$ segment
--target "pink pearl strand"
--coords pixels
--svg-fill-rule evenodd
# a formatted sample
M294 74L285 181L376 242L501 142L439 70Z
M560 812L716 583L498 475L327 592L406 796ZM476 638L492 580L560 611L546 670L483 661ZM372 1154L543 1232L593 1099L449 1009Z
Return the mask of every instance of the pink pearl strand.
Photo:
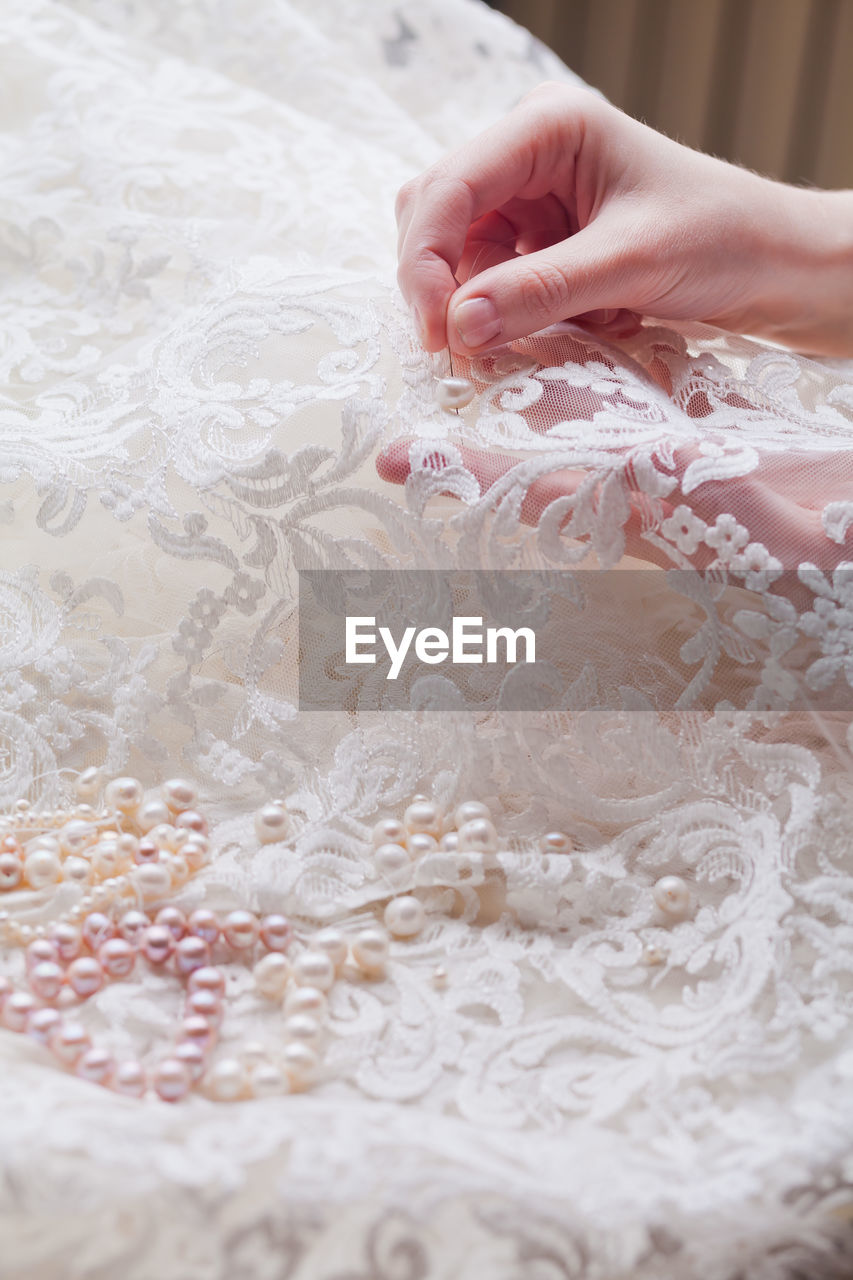
M26 958L28 992L17 992L8 980L0 977L0 1023L8 1029L26 1033L49 1047L61 1062L83 1078L138 1097L150 1086L164 1101L179 1102L207 1073L224 1015L225 974L220 964L253 956L258 949L265 954L282 954L289 949L293 930L283 915L259 917L252 911L235 910L221 918L204 908L187 915L171 904L147 913L132 908L114 921L98 910L88 913L78 930L65 923L27 945ZM104 1050L92 1045L87 1033L74 1018L73 1007L84 1003L109 983L127 978L139 962L186 980L186 997L174 1052L148 1070L136 1061L117 1062ZM220 948L219 963L213 963L213 947Z
M93 807L101 786L91 770L78 779L79 803L74 809L36 814L20 801L11 815L0 817L0 856L14 861L19 873L3 878L0 862L0 887L43 890L67 878L85 890L76 905L45 928L19 925L0 912L4 942L25 946L27 990L17 990L5 979L0 980L0 1025L32 1037L49 1048L62 1065L89 1081L135 1097L152 1090L164 1101L178 1102L195 1086L220 1100L306 1088L315 1067L319 1024L310 1017L285 1020L284 1072L267 1060L263 1046L246 1046L246 1059L255 1063L250 1079L240 1063L227 1059L211 1063L224 1013L225 974L219 965L236 960L253 962L257 954L256 990L265 996L282 996L292 970L284 955L292 942L293 929L285 917L235 909L221 918L204 907L189 914L164 900L207 862L209 822L197 808L193 786L179 779L164 784L159 797L146 797L138 780L120 777L105 786L101 810ZM73 1011L109 984L129 977L140 963L186 982L186 998L173 1052L148 1069L136 1061L116 1062L109 1052L95 1045ZM256 815L255 830L261 844L281 840L289 833L289 822L283 801L271 801ZM316 1012L326 1005L324 993L303 984L289 1002ZM327 957L305 950L306 971L328 988L336 970L326 973ZM334 945L346 956L347 947L341 936ZM272 972L263 957L276 959Z
M141 784L133 778L116 778L104 788L104 809L92 807L100 788L89 770L78 781L79 804L74 810L35 814L21 801L12 816L0 817L0 889L43 889L65 877L86 889L78 903L44 930L3 922L7 941L26 946L27 990L19 991L0 977L0 1024L46 1044L61 1063L86 1080L138 1098L151 1089L165 1102L179 1102L197 1087L220 1101L305 1088L315 1074L326 994L347 961L365 978L382 978L390 948L387 931L370 922L349 940L336 928L323 929L290 961L286 958L294 932L285 917L236 908L222 918L204 907L187 914L166 899L207 862L209 828L190 784L177 779L164 784L160 797L146 798ZM111 983L129 977L140 963L186 983L186 994L173 1051L149 1068L134 1060L118 1062L106 1050L94 1045L73 1010ZM425 796L415 796L402 820L382 819L373 834L378 870L389 878L438 849L492 855L498 839L484 804L466 801L449 816ZM256 992L285 1003L283 1071L267 1059L262 1045L245 1046L246 1064L233 1059L212 1060L224 1014L225 976L221 964L237 961L254 963ZM413 939L427 921L420 899L410 894L391 898L385 909L385 925L399 939ZM283 800L267 803L255 817L255 831L261 844L285 840L291 826ZM545 853L570 851L570 840L561 833L550 833L541 844ZM447 984L443 967L435 972L436 987Z

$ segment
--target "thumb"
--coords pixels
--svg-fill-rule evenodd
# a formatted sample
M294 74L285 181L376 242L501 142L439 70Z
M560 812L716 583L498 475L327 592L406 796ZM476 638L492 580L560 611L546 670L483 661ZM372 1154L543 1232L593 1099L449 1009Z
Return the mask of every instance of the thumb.
M558 244L516 258L483 271L462 285L451 298L447 315L448 345L455 351L467 354L525 337L551 325L590 312L617 311L636 307L637 285L641 269L639 262L618 249L613 236L597 221Z

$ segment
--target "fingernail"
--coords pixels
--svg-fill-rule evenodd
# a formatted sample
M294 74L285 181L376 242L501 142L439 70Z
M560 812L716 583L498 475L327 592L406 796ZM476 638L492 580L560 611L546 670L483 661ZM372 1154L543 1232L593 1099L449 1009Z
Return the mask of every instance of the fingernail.
M412 311L417 335L421 345L426 345L426 333L421 314L417 307L412 306Z
M484 297L476 297L464 301L456 307L454 315L457 331L464 345L472 348L481 346L501 333L503 327L501 318L491 300Z

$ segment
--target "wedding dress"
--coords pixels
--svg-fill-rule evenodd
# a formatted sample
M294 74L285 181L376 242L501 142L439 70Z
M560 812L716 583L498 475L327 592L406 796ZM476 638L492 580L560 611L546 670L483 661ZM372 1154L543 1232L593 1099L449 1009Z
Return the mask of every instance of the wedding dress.
M395 946L386 982L336 988L324 1077L310 1093L219 1105L197 1095L177 1107L121 1097L66 1074L28 1038L2 1031L0 1273L4 1279L418 1280L422 1277L606 1280L815 1280L853 1275L853 967L849 697L853 614L843 550L852 515L853 362L814 361L708 329L646 326L636 338L609 346L570 326L471 366L477 397L459 418L435 406L434 373L395 288L394 194L402 182L503 113L536 82L573 77L526 33L472 0L36 0L2 13L2 401L0 405L0 778L3 798L59 806L85 766L157 780L191 774L215 818L214 857L182 901L285 911L305 928L364 920L388 896L371 863L370 828L422 791L448 806L470 796L489 803L502 841L496 859L438 859L418 889L429 923L417 940ZM584 580L599 602L580 616L581 674L547 711L436 714L425 691L409 712L297 708L296 569L342 567L603 570ZM170 1032L177 994L149 971L94 996L85 1015L115 1049L151 1053ZM238 972L224 1035L230 1045L275 1034ZM285 796L296 827L291 842L257 847L251 815L269 795ZM651 887L669 873L689 883L693 909L673 926L656 916ZM532 523L521 503L539 479L572 467L589 477L578 496L551 491ZM4 901L28 923L50 918L57 891ZM501 453L514 464L481 495L476 459ZM542 854L537 839L554 827L572 836L573 855ZM396 447L407 466L389 479L379 456ZM654 561L692 572L688 589L645 561ZM777 518L779 492L797 504L799 524ZM715 567L696 570L698 548L715 552ZM8 951L0 971L14 977L21 956Z

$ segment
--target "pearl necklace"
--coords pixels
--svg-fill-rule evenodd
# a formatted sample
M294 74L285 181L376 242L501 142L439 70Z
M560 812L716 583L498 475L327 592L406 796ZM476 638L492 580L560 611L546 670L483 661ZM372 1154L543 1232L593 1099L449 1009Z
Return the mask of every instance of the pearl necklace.
M427 920L424 905L413 892L390 897L384 909L384 929L374 923L348 936L338 928L323 928L308 939L298 938L285 916L236 909L222 917L204 907L188 914L166 900L204 866L209 857L208 821L198 808L194 787L179 778L164 783L158 795L147 796L136 778L115 778L103 788L102 808L93 807L101 792L100 775L89 769L77 779L78 805L72 810L35 813L24 800L0 820L0 874L7 869L3 890L45 890L66 881L86 890L75 905L45 926L22 925L0 911L0 943L24 948L26 979L22 989L0 976L0 1025L44 1044L62 1065L86 1080L138 1098L150 1091L165 1102L179 1102L195 1089L220 1102L301 1091L319 1079L328 993L340 978L382 979L390 955L389 935L407 941L421 932ZM160 974L170 974L185 986L184 1003L173 1050L148 1068L136 1059L120 1060L94 1044L74 1012L108 983L129 978L141 964ZM447 815L427 796L418 794L400 818L383 817L371 832L375 870L389 883L436 851L489 857L499 850L499 839L486 804L465 800ZM225 1012L226 963L252 964L256 995L282 1007L281 1046L277 1053L254 1041L244 1046L240 1057L213 1058ZM662 917L672 923L685 917L692 899L683 879L667 874L653 885L653 899ZM283 800L272 800L255 814L255 830L260 844L280 842L290 835L290 818ZM573 845L565 832L551 831L539 840L543 854L568 855ZM667 957L657 944L647 943L641 957L647 966L661 965ZM435 987L447 986L448 973L442 964L432 973Z
M25 987L21 989L0 976L0 1025L43 1043L66 1069L89 1081L137 1098L150 1091L166 1102L179 1102L194 1088L220 1102L306 1089L319 1075L327 996L348 960L362 978L382 978L390 949L386 932L378 927L360 928L349 941L339 929L323 928L294 952L294 930L285 916L234 909L223 918L204 908L187 915L174 904L159 905L202 867L209 857L208 821L197 808L193 786L177 778L164 783L159 795L146 798L142 784L132 778L115 778L103 788L103 808L93 809L102 781L93 769L77 779L78 804L73 810L35 813L24 800L0 820L0 840L7 867L4 891L27 888L42 891L67 881L89 889L72 908L45 926L22 925L0 912L0 941L25 948ZM136 1059L120 1061L95 1044L73 1012L110 982L129 978L142 964L185 984L184 1006L173 1050L148 1069ZM212 1060L224 1014L225 964L238 960L252 964L256 994L283 1006L282 1047L276 1056L258 1043L245 1044L241 1057ZM272 800L255 815L255 830L261 844L282 840L290 833L285 802Z

